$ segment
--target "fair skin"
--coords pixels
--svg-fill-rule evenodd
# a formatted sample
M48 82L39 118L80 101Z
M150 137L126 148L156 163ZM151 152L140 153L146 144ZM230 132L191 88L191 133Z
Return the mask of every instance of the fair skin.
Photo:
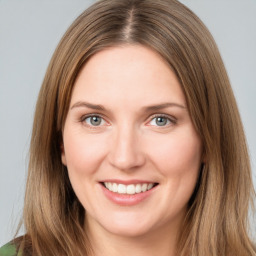
M197 179L201 163L202 147L200 139L194 128L186 106L186 101L177 77L159 55L150 49L139 45L127 45L105 49L94 55L86 64L81 71L75 83L68 113L63 131L63 144L62 163L67 166L69 177L75 193L86 210L86 227L95 255L132 255L137 256L152 255L175 256L176 239L185 216L188 202L193 192Z

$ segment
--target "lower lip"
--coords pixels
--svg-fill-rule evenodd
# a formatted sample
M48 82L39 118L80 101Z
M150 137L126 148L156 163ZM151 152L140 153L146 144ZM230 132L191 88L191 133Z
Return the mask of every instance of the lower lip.
M128 195L130 194L120 194L110 191L102 185L101 185L104 195L111 201L116 204L122 206L131 206L136 205L148 198L149 198L154 191L156 187L154 187L148 191L136 194Z

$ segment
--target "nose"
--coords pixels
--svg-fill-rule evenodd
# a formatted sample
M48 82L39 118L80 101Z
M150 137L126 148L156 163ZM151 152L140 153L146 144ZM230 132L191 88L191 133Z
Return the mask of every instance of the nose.
M134 128L128 126L123 125L121 128L117 129L115 133L111 139L112 139L109 152L109 161L111 165L120 170L125 171L133 170L142 166L145 162L145 158L143 146L140 141L139 134Z

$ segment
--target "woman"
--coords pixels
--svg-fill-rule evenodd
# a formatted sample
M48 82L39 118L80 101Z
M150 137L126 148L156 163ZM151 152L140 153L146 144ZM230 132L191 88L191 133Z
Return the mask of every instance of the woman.
M187 8L175 0L104 0L98 2L81 14L64 35L53 56L41 88L36 109L30 152L30 160L24 210L24 223L27 235L14 241L1 250L14 250L9 255L93 255L160 255L205 256L256 255L256 251L248 235L248 208L253 205L254 193L246 144L241 121L225 69L214 40L202 22Z

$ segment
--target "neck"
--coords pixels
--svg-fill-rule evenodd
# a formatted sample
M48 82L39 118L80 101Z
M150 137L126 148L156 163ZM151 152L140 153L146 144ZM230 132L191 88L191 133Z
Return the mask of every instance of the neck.
M174 227L167 226L162 228L143 235L135 236L122 236L115 234L110 233L100 227L101 231L99 229L91 228L90 227L89 223L87 223L87 229L88 235L93 252L92 256L100 256L104 255L117 256L131 256L129 255L138 256L160 255L163 256L175 256L176 247L177 243L178 229Z

